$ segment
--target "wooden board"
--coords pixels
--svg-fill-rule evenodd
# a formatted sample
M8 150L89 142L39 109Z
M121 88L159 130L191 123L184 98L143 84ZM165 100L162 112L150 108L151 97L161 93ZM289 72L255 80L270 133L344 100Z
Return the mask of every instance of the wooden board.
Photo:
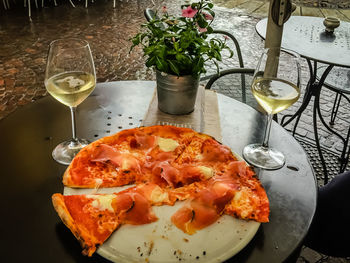
M327 9L324 8L320 9L320 10L324 17L330 16L333 17L338 17L339 13L336 9Z
M231 8L240 7L238 6L244 3L249 2L249 0L239 0L227 1L223 0L225 1L221 1L221 5L227 8Z
M254 15L255 14L266 17L268 16L269 8L269 2L266 2L256 10L254 11Z
M301 15L304 16L310 16L319 17L323 17L323 15L319 8L315 8L305 7L302 6L300 10L301 10Z
M300 6L296 6L296 8L292 14L292 15L296 16L300 16L301 15L300 11L301 7Z
M252 0L241 4L238 6L236 7L238 7L245 10L248 14L254 13L255 10L257 10L264 5L264 2L255 0Z
M346 9L346 11L344 8L343 10L339 10L339 12L345 16L348 20L346 21L350 21L350 9Z

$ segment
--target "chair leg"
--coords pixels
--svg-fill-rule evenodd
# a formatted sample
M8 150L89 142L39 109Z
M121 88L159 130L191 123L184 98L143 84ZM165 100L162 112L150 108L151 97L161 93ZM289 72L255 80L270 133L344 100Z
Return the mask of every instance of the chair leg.
M38 5L37 0L35 0L35 5L38 10Z
M113 3L113 8L117 7L116 6L116 0L114 0Z
M57 6L57 4L56 0L54 0L54 5Z
M88 0L85 0L85 8L87 8L88 4Z
M30 1L32 0L28 0L28 11L29 17L31 20L31 5Z
M24 0L24 7L27 7L27 0Z
M3 0L3 5L5 10L7 10L7 6L5 0Z
M69 0L71 5L75 8L75 6L73 2L71 1L73 0ZM56 4L56 0L54 0L55 2Z

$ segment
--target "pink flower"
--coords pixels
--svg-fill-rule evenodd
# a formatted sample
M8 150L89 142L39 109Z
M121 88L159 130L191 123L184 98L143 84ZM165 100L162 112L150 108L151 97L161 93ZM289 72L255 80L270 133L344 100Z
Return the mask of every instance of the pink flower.
M207 28L204 28L198 27L199 32L204 33L202 32L207 32Z
M166 6L162 6L162 11L163 13L167 13L167 7Z
M191 9L193 8L190 6L186 7L188 8L182 10L182 16L184 17L193 18L196 14L199 11L195 9Z
M212 15L205 13L203 13L204 16L206 20L213 20L214 19Z

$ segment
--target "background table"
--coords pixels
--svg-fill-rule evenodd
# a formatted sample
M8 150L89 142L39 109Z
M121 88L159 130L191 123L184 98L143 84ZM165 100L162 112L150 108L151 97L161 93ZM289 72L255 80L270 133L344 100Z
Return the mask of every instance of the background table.
M60 220L51 204L51 194L63 191L62 175L66 167L54 162L50 153L57 144L71 136L69 109L48 96L16 111L0 122L0 160L2 188L0 201L1 213L1 253L0 258L2 262L52 262L107 262L97 254L92 258L83 257L78 242ZM286 164L282 169L275 171L260 171L259 176L268 194L271 209L270 222L262 225L253 239L241 252L232 259L235 262L282 262L299 246L308 229L315 211L317 187L312 169L302 148L279 124L273 123L271 134L271 145L283 151L286 156ZM152 97L155 86L155 82L129 81L123 82L100 83L92 95L78 107L77 116L78 135L91 141L124 129L134 127L140 124ZM223 139L223 143L229 146L240 155L244 146L250 143L262 140L265 117L253 109L246 105L219 94L218 99Z
M283 123L284 126L290 123L293 119L297 118L293 133L294 134L300 117L302 113L306 108L313 96L315 96L313 120L315 140L322 164L325 177L325 184L328 180L328 173L326 165L319 142L317 126L317 116L319 117L323 125L331 132L337 135L343 141L343 149L340 158L340 167L339 172L343 172L345 168L349 158L347 154L348 142L350 134L350 127L346 138L344 137L331 128L324 120L321 113L319 101L321 89L328 75L334 66L350 68L350 23L341 21L339 27L335 29L334 34L325 33L325 27L323 23L324 18L303 16L292 16L284 25L281 47L294 51L298 53L305 58L308 64L310 76L304 96L302 105L293 116ZM256 31L264 40L266 36L267 18L259 21L256 25ZM318 62L324 63L328 66L323 70L321 75L317 74ZM342 87L334 87L333 91L341 93L343 89Z

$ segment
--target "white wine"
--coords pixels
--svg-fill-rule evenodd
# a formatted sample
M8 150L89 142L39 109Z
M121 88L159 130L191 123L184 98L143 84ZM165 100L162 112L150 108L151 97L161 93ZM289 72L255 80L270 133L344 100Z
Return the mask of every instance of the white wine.
M55 75L45 81L45 85L48 92L56 99L62 103L68 106L75 107L85 100L95 88L95 77L91 74L86 72L76 71L66 72Z
M268 114L275 114L287 108L297 101L300 95L300 91L297 86L287 81L281 79L273 78L258 78L253 81L252 88L252 92L258 102Z

